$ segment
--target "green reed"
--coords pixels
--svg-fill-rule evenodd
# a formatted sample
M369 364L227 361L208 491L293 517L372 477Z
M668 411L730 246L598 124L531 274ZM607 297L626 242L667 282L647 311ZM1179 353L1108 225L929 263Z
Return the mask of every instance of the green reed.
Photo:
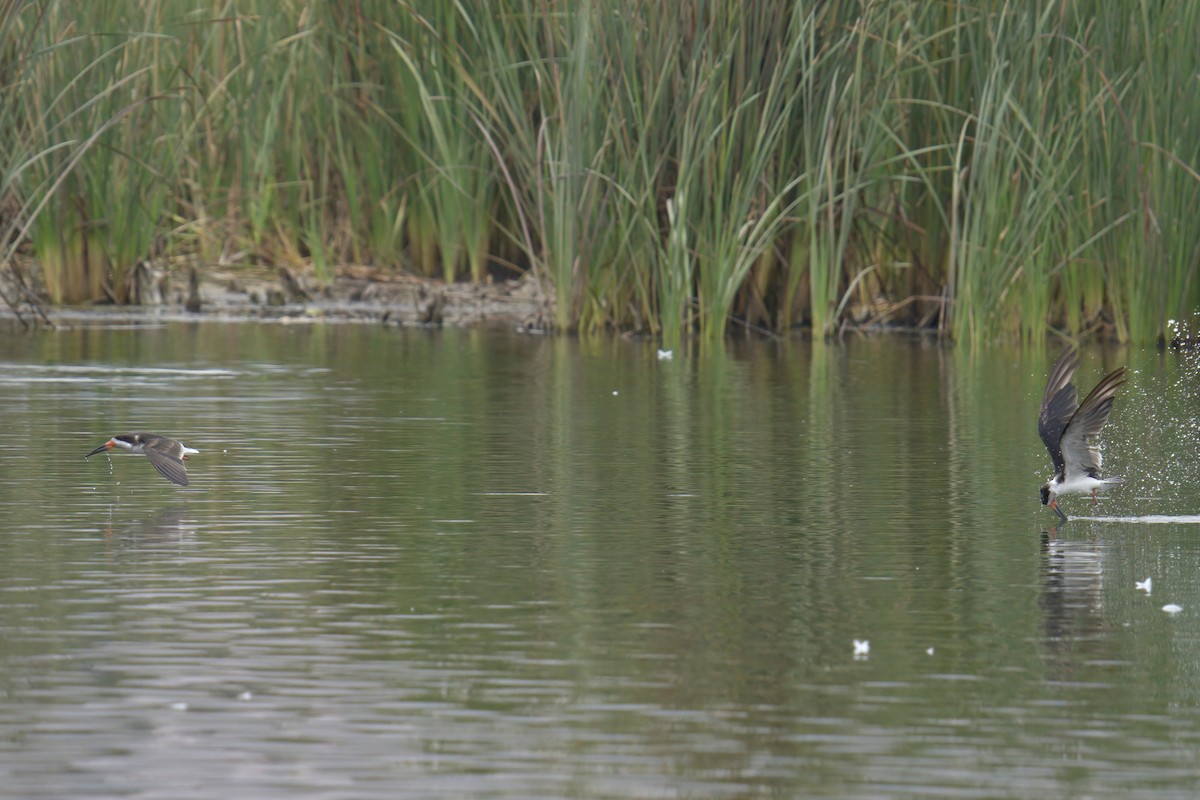
M1159 10L1152 4L1142 1L1133 13L1127 31L1143 30L1146 34L1129 43L1141 57L1139 73L1146 89L1132 98L1129 115L1137 136L1126 157L1139 166L1135 172L1130 164L1130 178L1141 178L1145 194L1139 208L1138 220L1145 248L1145 263L1131 268L1145 273L1145 284L1149 285L1142 309L1130 310L1131 337L1140 340L1168 334L1166 320L1194 310L1200 300L1200 282L1196 279L1200 264L1200 218L1195 212L1200 205L1200 119L1192 106L1196 98L1196 80L1200 70L1200 54L1195 46L1194 33L1200 23L1200 9L1186 3L1173 10L1179 17L1166 24L1158 18Z
M403 66L397 108L398 120L414 157L418 158L413 235L430 241L416 248L422 269L428 273L436 260L444 279L451 282L464 273L475 280L482 280L492 216L496 182L492 174L493 159L471 112L469 87L480 48L479 33L461 6L431 6L428 16L411 15L400 29L388 31L389 40Z
M557 0L465 0L443 5L369 0L349 4L214 0L203 4L48 1L0 10L0 219L8 241L5 263L22 247L38 257L45 290L54 302L131 299L129 273L140 260L187 253L207 261L310 265L323 280L348 261L455 279L485 280L488 264L534 274L558 330L643 332L674 346L695 333L711 341L735 326L784 332L802 324L821 337L869 319L925 326L962 341L1037 340L1053 329L1149 342L1200 299L1200 118L1194 86L1200 11L1188 4L1020 3L989 0L972 5L837 1L815 4Z
M21 14L5 19L5 32L29 44L14 64L20 78L5 86L6 117L20 135L10 135L9 161L5 166L6 202L22 207L23 213L10 219L10 230L21 226L41 264L43 281L53 302L76 303L108 296L123 302L130 296L129 276L137 261L149 255L159 228L166 179L176 154L172 140L147 133L158 121L159 104L171 104L176 98L159 88L147 63L152 57L161 35L146 31L161 26L158 19L118 5L99 4L92 12L110 34L89 34L79 31L75 16L61 4L46 4L45 9L27 5ZM38 87L38 92L20 92L22 86ZM19 243L21 235L5 238Z
M759 8L757 15L728 8L729 16L715 15L710 29L699 39L694 61L701 65L691 111L680 133L695 151L685 167L681 161L679 183L688 188L691 234L693 238L700 334L711 340L724 334L737 294L759 257L770 248L794 202L789 196L798 181L778 163L779 151L788 134L800 94L792 76L800 70L806 47L806 29L812 22L796 5L790 15L770 7ZM768 32L782 27L788 47L779 52L768 38Z

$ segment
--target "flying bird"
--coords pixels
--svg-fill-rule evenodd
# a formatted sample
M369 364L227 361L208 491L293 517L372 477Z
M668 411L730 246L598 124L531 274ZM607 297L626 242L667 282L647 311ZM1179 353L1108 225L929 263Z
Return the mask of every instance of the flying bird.
M1080 362L1078 354L1074 347L1068 347L1058 358L1051 370L1042 401L1038 422L1039 435L1049 452L1055 471L1054 476L1040 489L1042 505L1049 505L1064 522L1069 518L1058 506L1057 496L1069 494L1091 494L1094 500L1098 490L1124 483L1124 479L1117 476L1101 477L1102 456L1098 448L1098 437L1109 416L1116 392L1125 381L1125 367L1120 367L1104 377L1085 398L1082 403L1078 403L1076 389L1071 380Z
M188 478L184 462L190 454L197 454L198 450L186 447L182 442L155 434L142 433L116 435L86 455L85 458L103 452L110 452L115 450L144 455L161 475L173 483L182 486L188 486Z

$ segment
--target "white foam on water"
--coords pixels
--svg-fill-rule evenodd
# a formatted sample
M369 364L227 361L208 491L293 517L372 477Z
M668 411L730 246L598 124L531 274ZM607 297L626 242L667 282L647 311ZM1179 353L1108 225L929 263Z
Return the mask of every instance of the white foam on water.
M1108 523L1147 524L1200 524L1200 515L1151 515L1129 516L1078 516L1072 515L1069 520Z

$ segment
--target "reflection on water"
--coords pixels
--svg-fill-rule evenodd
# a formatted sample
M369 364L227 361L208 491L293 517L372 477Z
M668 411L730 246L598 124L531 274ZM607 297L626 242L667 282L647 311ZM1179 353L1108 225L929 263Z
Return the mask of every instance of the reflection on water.
M1043 582L1039 601L1042 611L1044 627L1044 645L1048 666L1057 680L1068 680L1079 662L1077 648L1081 642L1104 642L1108 621L1104 613L1104 577L1103 546L1091 540L1071 540L1056 534L1042 534Z
M152 330L79 330L0 340L0 395L10 424L0 428L0 632L0 783L10 797L135 796L146 798L313 797L1188 796L1200 703L1196 626L1200 546L1183 513L1200 506L1185 487L1153 507L1133 491L1106 499L1104 525L1078 517L1051 537L1037 491L1049 467L1032 423L1046 368L1044 353L968 353L903 340L833 345L742 343L659 361L652 343L521 337L504 333L196 324ZM175 488L133 457L109 467L81 457L106 436L134 429L178 436L202 452L189 460L190 487ZM1119 438L1138 422L1135 408L1113 421L1112 461L1136 476L1155 454ZM1177 381L1169 355L1126 353L1143 387ZM1156 423L1190 412L1156 398ZM1121 516L1177 514L1154 526ZM867 657L854 658L854 640L870 640ZM1153 597L1135 586L1153 575Z
M169 503L151 512L147 512L140 516L124 519L117 519L116 508L110 506L108 523L104 534L132 546L182 540L192 529L188 523L186 503Z

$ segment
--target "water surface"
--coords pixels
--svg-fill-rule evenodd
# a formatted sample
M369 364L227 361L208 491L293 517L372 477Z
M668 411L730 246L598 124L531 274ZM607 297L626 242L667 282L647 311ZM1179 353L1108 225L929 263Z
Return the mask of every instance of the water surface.
M1063 507L1084 517L1056 532L1036 493L1050 470L1033 421L1052 352L967 351L904 338L836 344L741 342L660 361L651 342L531 337L490 330L429 332L346 325L169 324L5 335L0 344L0 665L0 795L10 797L266 798L995 797L1193 797L1200 751L1200 552L1196 372L1187 357L1150 350L1085 350L1080 389L1123 362L1134 369L1111 422L1105 462L1131 483L1099 503L1067 497ZM174 435L201 452L190 460L191 487L173 488L140 457L81 457L112 434L142 430Z

